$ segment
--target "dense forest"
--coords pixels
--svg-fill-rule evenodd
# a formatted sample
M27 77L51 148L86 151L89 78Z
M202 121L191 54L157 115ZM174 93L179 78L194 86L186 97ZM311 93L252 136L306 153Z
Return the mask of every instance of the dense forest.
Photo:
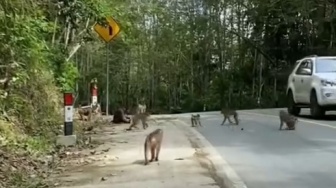
M296 60L310 54L327 55L335 54L336 3L330 0L309 0L305 1L291 0L196 0L155 1L146 0L1 0L0 6L0 143L2 148L23 148L28 152L46 151L51 147L50 142L54 135L53 131L62 121L62 92L71 91L75 93L77 104L90 101L89 85L92 79L97 78L99 90L99 101L104 109L106 105L106 79L108 74L110 82L108 86L109 96L109 108L113 110L119 106L130 107L143 100L152 112L165 113L178 109L186 111L216 110L223 106L239 109L247 108L285 106L285 90L288 74ZM98 21L103 20L107 16L111 16L118 21L122 31L114 41L105 44L91 28Z
M160 1L156 2L134 1L125 6L126 10L121 9L112 13L122 27L122 35L109 45L109 52L106 56L104 44L98 41L93 45L84 45L74 57L79 72L78 91L80 101L88 101L90 95L86 84L94 77L98 77L99 87L99 100L104 107L106 99L106 63L110 65L109 76L110 110L119 106L132 106L143 98L153 112L168 112L177 108L187 111L202 111L205 106L207 110L218 110L221 105L239 109L246 108L285 106L285 89L288 74L296 60L305 56L313 54L324 55L332 55L334 31L334 5L329 1L308 1L303 3L296 1L228 1L211 0L207 1L194 0L190 1L181 0L177 1ZM120 3L114 3L117 8ZM126 15L119 15L120 11Z

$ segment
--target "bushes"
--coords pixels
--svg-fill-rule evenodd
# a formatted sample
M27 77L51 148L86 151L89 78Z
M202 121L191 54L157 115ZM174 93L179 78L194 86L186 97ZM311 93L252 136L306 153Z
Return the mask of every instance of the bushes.
M54 139L59 130L59 126L62 122L62 118L60 109L62 104L62 98L60 94L60 89L56 85L53 64L53 49L48 43L46 39L50 37L52 23L48 22L38 9L33 13L17 8L17 1L6 1L6 7L0 6L0 33L5 34L0 36L0 60L2 67L0 70L0 79L7 78L11 80L7 88L0 84L0 127L0 155L3 160L0 161L0 166L4 167L0 172L0 176L3 181L0 183L0 187L31 187L30 184L37 181L29 181L37 178L30 176L34 174L38 177L42 174L35 174L35 168L39 169L38 163L33 162L37 157L51 152L54 147ZM32 187L39 187L38 183ZM34 6L29 3L26 6ZM65 59L64 55L59 58ZM8 95L3 95L8 91Z

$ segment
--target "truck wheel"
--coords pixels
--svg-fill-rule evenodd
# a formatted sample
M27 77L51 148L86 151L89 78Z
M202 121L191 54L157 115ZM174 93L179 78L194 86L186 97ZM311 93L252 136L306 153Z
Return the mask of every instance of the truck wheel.
M301 108L297 107L295 102L294 99L293 94L290 90L287 96L287 109L288 113L292 114L293 115L298 116L300 114L301 110Z

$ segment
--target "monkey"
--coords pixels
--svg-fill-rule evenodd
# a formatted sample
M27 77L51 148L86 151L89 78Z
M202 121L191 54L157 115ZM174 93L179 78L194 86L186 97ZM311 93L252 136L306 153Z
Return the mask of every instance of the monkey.
M81 103L78 108L78 112L80 116L80 119L84 121L90 121L92 117L93 114L97 114L101 113L101 108L99 104L97 104L95 105L82 107Z
M195 127L199 125L201 128L202 126L200 120L200 114L193 115L192 113L191 117L191 121L192 127Z
M297 117L296 117L292 115L291 115L285 111L284 110L280 110L279 112L280 124L279 130L283 130L282 129L284 122L287 126L286 130L295 130L296 125L298 121Z
M198 115L195 115L191 114L191 125L192 127L196 127L197 125L197 120L196 122L197 116Z
M83 116L82 119L84 121L90 121L90 120L89 116Z
M144 105L138 104L137 114L138 112L138 114L143 113L147 112L146 111L146 105Z
M287 126L286 130L295 130L296 128L296 123L299 121L297 120L299 119L295 118L291 121L287 122Z
M80 116L80 120L86 121L90 121L92 113L92 108L90 107L83 107L80 105L79 104L78 111L78 112Z
M130 118L129 118L124 114L124 110L121 108L120 108L114 112L113 118L114 119L110 122L118 124L119 123L130 123Z
M150 118L150 113L148 112L144 112L146 113L135 114L132 119L132 122L129 128L125 130L132 130L133 127L138 128L137 125L139 122L140 120L143 126L143 130L144 129L148 128L148 124L147 121L149 116Z
M281 110L279 111L280 125L279 130L281 130L284 122L287 126L286 130L295 130L295 126L298 121L298 119L294 116L289 114L283 110Z
M224 119L221 125L225 125L224 124L227 118L230 124L231 122L231 124L234 123L230 120L230 116L233 116L236 124L237 125L239 124L238 113L237 114L236 110L231 110L223 108L221 111L221 115L222 113L224 117Z
M131 114L129 108L123 108L124 112L124 113L126 116ZM127 116L126 118L128 118Z
M100 104L95 104L97 105L93 105L92 112L96 114L102 113L101 112L101 108Z
M144 145L144 156L145 158L144 165L146 165L150 162L157 161L159 161L159 156L162 142L163 136L163 130L161 129L156 129L156 130L152 132L146 137ZM151 158L148 162L148 159L147 154L149 149L151 153Z

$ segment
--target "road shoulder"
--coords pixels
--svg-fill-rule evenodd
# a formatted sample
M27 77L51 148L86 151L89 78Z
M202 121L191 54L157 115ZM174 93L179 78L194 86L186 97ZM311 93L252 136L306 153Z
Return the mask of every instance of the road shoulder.
M185 129L189 129L187 137L194 146L198 148L199 162L209 170L209 172L220 187L235 188L247 188L246 184L242 180L229 164L222 157L205 137L200 134L196 129L191 129L189 124L180 119L178 124L183 125Z
M199 162L199 153L195 154L195 147L187 136L192 129L181 125L182 122L174 120L165 120L152 123L147 130L138 130L126 132L124 131L129 125L106 126L100 131L97 130L95 135L92 135L92 139L104 143L93 150L86 150L80 151L82 157L76 158L67 164L89 161L88 164L71 168L71 164L64 169L62 174L55 176L58 182L63 182L58 185L59 188L106 188L111 186L128 188L135 187L200 187L204 188L211 187L219 187L213 179L213 177L206 168L202 167ZM160 161L151 163L147 166L142 165L144 156L143 145L146 134L158 128L164 129L164 138L160 156Z

